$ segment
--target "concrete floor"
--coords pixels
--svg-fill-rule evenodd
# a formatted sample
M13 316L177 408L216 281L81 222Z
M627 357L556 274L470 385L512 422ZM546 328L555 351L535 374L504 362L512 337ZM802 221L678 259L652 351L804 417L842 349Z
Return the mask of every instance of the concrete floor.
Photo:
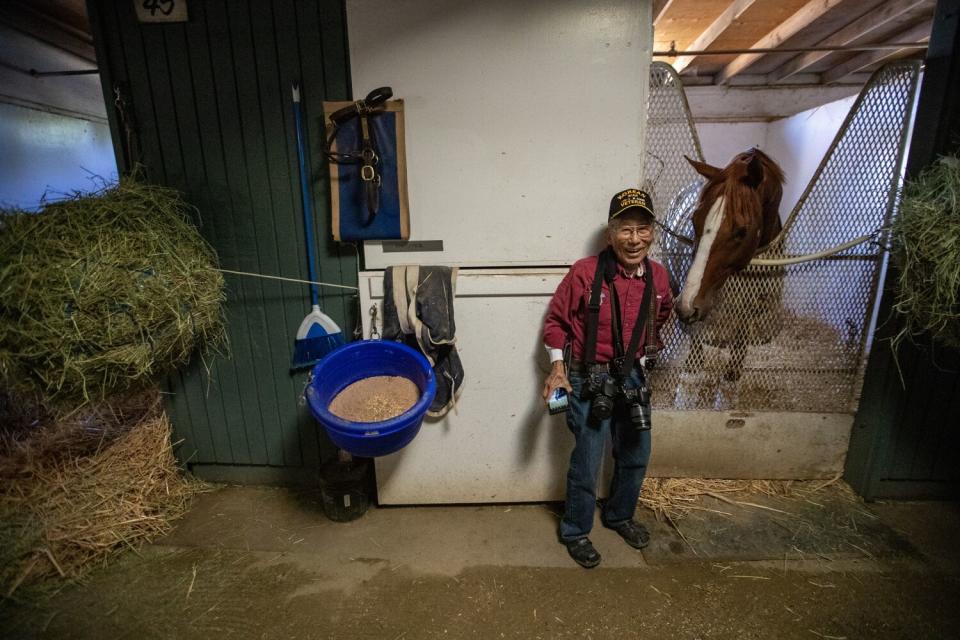
M92 574L87 581L36 605L3 608L3 637L20 638L568 638L960 638L960 505L949 503L859 503L829 492L810 501L750 497L753 507L706 499L674 528L656 521L648 510L637 513L653 530L654 542L642 553L629 548L614 534L598 526L591 538L604 557L600 567L587 571L575 566L555 539L558 505L514 505L370 509L361 519L345 524L327 521L314 494L275 488L227 487L201 497L171 535Z

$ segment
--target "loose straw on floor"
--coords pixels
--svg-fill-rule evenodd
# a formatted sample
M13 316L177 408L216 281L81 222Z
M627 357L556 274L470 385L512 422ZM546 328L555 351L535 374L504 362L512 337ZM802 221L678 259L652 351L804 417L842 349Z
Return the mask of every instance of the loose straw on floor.
M42 588L47 580L78 579L118 550L131 548L171 531L172 522L184 514L193 495L209 488L181 474L174 456L170 425L159 404L159 398L150 396L148 406L123 408L108 407L99 413L91 411L70 423L42 424L26 434L0 432L0 521L6 525L0 528L0 596L11 598L27 586Z

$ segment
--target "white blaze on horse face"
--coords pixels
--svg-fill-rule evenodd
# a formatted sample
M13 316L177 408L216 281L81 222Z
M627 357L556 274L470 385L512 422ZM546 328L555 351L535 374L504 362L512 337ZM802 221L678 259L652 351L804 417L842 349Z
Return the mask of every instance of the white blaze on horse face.
M706 217L703 233L698 246L693 263L687 276L679 301L680 310L687 316L692 315L694 310L693 304L700 290L704 273L710 256L712 245L722 224L725 210L725 198L721 195L713 204Z

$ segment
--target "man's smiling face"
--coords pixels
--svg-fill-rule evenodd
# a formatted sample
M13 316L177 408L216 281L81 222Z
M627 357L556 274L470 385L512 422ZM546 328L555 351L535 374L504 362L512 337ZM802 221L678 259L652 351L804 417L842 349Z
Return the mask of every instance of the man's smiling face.
M629 272L635 271L647 256L654 237L652 218L643 212L627 210L612 220L608 228L608 238L614 253L622 267Z

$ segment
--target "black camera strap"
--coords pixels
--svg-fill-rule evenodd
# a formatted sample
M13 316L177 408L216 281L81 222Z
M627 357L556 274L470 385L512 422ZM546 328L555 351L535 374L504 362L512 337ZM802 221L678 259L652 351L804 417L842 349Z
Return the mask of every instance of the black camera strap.
M611 334L614 350L614 359L622 359L625 353L623 345L622 332L622 320L619 296L612 278L608 280L608 287L610 292L611 310Z
M613 282L609 281L609 286L612 308L611 328L614 345L618 360L622 363L619 374L624 378L630 375L645 326L650 325L651 330L647 332L648 336L647 343L651 344L655 329L653 323L648 321L652 316L650 310L652 302L654 285L649 260L644 257L644 293L637 319L634 325L629 345L624 353L622 341L622 320L620 310L619 297ZM647 355L651 351L647 349Z
M622 376L628 376L633 364L645 326L655 327L655 313L652 303L654 285L652 273L648 259L644 258L644 295L627 351L624 352L622 337L622 323L619 300L613 280L616 272L616 259L609 247L599 255L587 309L585 345L582 361L587 368L595 364L597 338L603 281L607 280L611 298L611 326L615 355L623 364L621 372ZM648 361L656 356L655 328L648 332L645 351Z
M607 249L599 255L591 291L591 296L587 308L586 331L583 359L584 366L590 367L595 364L597 336L599 325L599 318L602 290L602 284L606 267L606 263L609 258Z

